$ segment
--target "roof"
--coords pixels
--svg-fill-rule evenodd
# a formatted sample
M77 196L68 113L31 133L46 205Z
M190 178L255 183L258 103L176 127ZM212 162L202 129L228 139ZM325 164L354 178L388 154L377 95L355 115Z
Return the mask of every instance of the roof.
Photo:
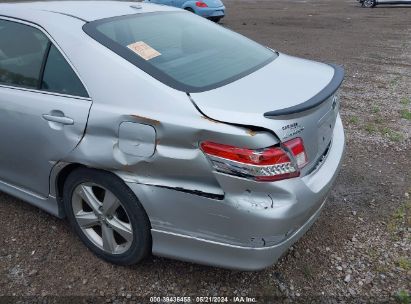
M132 2L110 1L40 1L38 2L4 3L0 3L0 15L12 17L18 17L21 15L25 16L30 15L35 15L37 11L42 13L47 12L51 14L58 14L62 16L69 16L87 22L112 17L140 13L144 13L162 11L172 11L177 9L172 7L152 4L148 3Z

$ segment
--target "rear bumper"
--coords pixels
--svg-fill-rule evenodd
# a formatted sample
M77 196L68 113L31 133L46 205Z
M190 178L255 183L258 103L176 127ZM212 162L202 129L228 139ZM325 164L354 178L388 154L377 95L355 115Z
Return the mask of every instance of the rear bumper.
M206 18L219 17L224 17L225 15L225 6L220 6L222 7L213 8L207 7L209 8L196 8L196 14Z
M260 183L215 172L218 181L225 194L220 200L170 189L133 183L128 183L143 205L151 221L153 242L152 252L157 255L221 267L245 270L259 270L272 264L295 242L308 230L320 213L341 165L345 144L343 126L339 115L334 128L333 141L326 158L321 165L308 175L301 178L296 178L270 183Z
M186 261L205 264L220 267L239 270L250 271L254 271L263 269L275 263L288 248L307 232L318 217L325 203L325 201L321 206L302 227L301 227L290 237L286 240L274 246L257 248L237 246L224 243L215 242L207 240L184 235L166 232L153 229L152 232L153 244L157 244L153 248L153 253L164 257L175 258Z

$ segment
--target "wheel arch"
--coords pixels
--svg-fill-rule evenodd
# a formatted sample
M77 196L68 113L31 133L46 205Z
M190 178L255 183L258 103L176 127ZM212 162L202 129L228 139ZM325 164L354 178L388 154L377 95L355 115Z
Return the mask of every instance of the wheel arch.
M195 5L195 1L188 1L184 3L182 7L185 10L192 10L195 14L196 12Z
M65 218L66 216L64 209L63 202L62 198L64 185L67 178L73 171L79 168L88 168L84 165L79 163L61 163L55 166L54 172L52 172L50 185L52 186L50 190L50 195L55 196L58 206L58 216L61 218Z
M58 205L58 218L65 218L66 216L64 209L63 198L64 185L69 175L76 170L81 168L96 169L111 174L124 181L121 175L108 170L94 168L80 163L59 163L54 167L50 177L50 195L55 198Z

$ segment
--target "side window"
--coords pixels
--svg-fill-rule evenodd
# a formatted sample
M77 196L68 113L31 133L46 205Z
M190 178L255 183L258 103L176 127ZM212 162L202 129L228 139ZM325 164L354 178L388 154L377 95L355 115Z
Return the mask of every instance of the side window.
M83 85L71 67L66 60L54 45L52 45L49 52L46 64L44 69L43 80L41 85L41 89L47 91L70 95L78 96L83 97L89 97Z
M26 25L10 21L0 20L0 83L5 84L30 88L38 88L40 85L39 81L41 72L42 65L46 50L49 42L47 37L39 30Z

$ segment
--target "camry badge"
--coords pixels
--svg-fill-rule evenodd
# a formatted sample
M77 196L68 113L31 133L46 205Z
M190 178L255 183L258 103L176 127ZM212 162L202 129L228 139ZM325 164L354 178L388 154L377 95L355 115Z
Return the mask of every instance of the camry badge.
M283 133L283 139L286 139L294 136L303 132L304 128L304 127L300 125L296 122L289 124L282 127Z

